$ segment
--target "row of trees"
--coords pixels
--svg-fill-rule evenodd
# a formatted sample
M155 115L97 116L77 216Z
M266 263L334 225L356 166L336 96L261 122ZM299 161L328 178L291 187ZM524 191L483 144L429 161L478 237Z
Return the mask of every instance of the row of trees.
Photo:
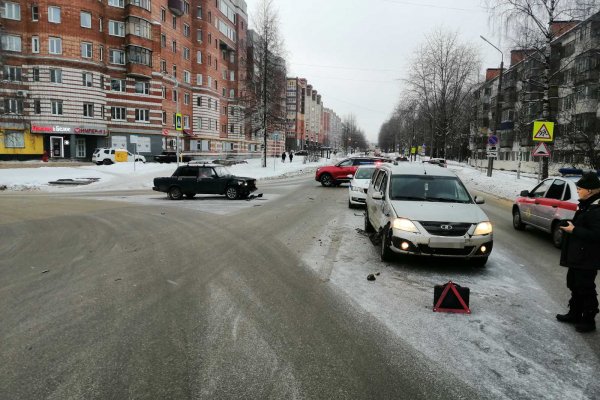
M416 51L398 105L390 118L382 125L379 135L379 144L383 149L401 151L413 145L425 144L429 155L460 159L468 156L468 142L476 122L474 112L476 99L473 94L480 85L478 74L481 68L479 56L475 46L460 42L457 33L439 29L426 37L424 43ZM523 81L525 95L515 108L515 130L523 130L535 119L564 122L569 116L560 113L556 99L560 89L565 87L564 72L574 67L568 63L558 64L551 54L551 44L562 32L555 23L582 20L599 11L597 0L487 0L490 19L501 26L512 41L512 48L525 49L528 58L536 64L536 68ZM565 143L569 143L574 150L583 153L589 165L595 168L600 168L598 123L593 129L583 130L575 124L569 124L569 129L561 132ZM597 46L580 46L580 52L585 53L598 53ZM540 111L535 117L525 111L533 108ZM546 157L542 176L549 174ZM573 93L582 90L571 83ZM499 127L492 125L493 131Z

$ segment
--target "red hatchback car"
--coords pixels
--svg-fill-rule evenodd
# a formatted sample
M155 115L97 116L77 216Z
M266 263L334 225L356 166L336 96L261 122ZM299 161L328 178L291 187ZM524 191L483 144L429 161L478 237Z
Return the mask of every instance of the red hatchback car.
M350 181L360 165L374 164L392 162L392 160L384 157L352 157L343 160L334 165L321 167L316 170L315 180L320 182L324 187L338 186L342 183Z

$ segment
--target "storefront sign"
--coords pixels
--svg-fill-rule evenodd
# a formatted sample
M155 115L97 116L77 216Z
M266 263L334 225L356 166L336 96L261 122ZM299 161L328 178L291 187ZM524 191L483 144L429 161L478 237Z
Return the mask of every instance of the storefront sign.
M31 133L49 133L68 134L87 135L102 136L106 136L108 133L107 129L99 128L77 127L64 126L56 125L39 125L31 124Z

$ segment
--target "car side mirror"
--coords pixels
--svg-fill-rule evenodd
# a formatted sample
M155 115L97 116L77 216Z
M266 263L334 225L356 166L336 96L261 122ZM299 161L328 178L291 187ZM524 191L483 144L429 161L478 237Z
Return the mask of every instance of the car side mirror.
M530 194L528 190L524 190L520 192L520 196L523 197L529 197Z
M474 200L476 204L485 204L485 201L483 197L481 197L475 196Z
M382 200L383 198L383 194L380 192L375 192L374 194L373 192L372 198L375 200Z

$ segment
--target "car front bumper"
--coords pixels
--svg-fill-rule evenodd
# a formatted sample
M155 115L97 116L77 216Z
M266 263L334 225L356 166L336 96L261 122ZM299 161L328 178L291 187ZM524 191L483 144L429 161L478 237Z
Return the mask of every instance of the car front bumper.
M468 235L457 237L435 236L425 235L396 230L393 229L390 248L394 253L427 256L457 258L481 258L490 256L493 246L493 239L492 235L469 236Z
M349 199L352 204L358 204L365 205L366 203L366 194L363 189L363 191L354 191L349 189L348 193L349 195Z

